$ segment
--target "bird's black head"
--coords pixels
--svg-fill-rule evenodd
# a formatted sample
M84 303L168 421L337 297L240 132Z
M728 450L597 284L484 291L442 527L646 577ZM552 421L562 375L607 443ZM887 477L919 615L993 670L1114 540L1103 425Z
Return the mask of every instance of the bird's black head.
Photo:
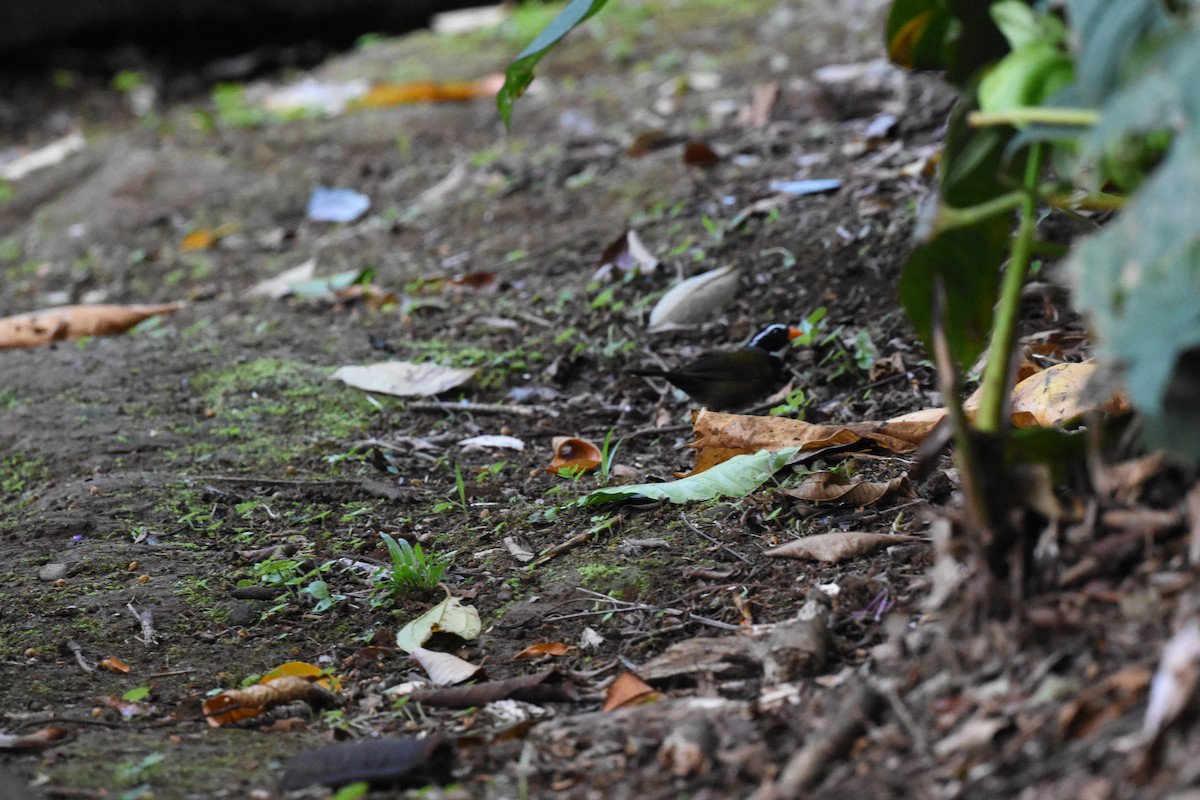
M776 323L768 326L760 331L746 344L747 348L759 349L773 354L782 352L789 346L790 341L802 335L802 331L783 324Z

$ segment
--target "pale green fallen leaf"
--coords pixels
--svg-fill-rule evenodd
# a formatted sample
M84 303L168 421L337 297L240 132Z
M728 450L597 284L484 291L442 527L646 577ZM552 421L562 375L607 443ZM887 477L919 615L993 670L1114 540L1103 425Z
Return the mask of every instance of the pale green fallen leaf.
M472 606L464 604L455 597L447 597L446 599L409 623L397 633L396 641L398 647L411 654L435 633L442 632L454 634L463 639L474 639L481 633L482 626L478 611Z
M701 473L674 481L602 488L592 492L583 499L584 506L636 497L668 500L674 503L707 500L723 496L736 497L747 496L766 482L802 448L790 447L774 451L762 450L752 454L738 455Z

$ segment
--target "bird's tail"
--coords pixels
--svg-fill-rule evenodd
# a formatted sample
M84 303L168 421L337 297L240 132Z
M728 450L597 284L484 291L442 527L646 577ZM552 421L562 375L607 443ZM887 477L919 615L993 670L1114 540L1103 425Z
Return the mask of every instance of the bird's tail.
M666 377L670 374L668 372L660 369L635 369L628 371L628 374L645 377Z

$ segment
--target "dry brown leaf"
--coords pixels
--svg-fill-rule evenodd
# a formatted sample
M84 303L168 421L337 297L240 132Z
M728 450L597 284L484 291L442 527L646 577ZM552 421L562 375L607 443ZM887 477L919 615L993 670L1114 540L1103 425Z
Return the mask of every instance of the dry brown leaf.
M617 709L654 701L658 699L661 695L637 676L627 672L618 676L609 687L602 710L609 712Z
M624 276L636 268L641 274L649 274L657 268L659 261L648 249L634 230L628 229L606 247L599 260L592 280L607 280L614 276Z
M698 140L693 140L686 143L682 158L686 165L704 168L711 168L721 161L721 157L706 143Z
M695 439L688 447L697 450L697 462L692 474L702 472L736 455L754 453L763 449L776 450L788 447L799 447L805 451L860 445L862 450L879 447L899 454L913 453L920 442L944 415L944 411L933 410L906 415L882 422L865 422L839 426L821 425L786 418L728 414L702 409L693 413L693 431Z
M772 113L781 96L781 85L777 80L768 83L758 85L753 89L750 102L739 110L739 123L748 127L765 127L771 120Z
M594 469L600 465L602 458L601 450L594 443L580 438L559 436L552 439L553 459L546 471L556 475L561 469L572 468L587 471Z
M182 302L145 305L83 305L56 307L0 319L0 349L32 347L57 341L122 333L147 318L176 311L183 307Z
M804 537L766 551L767 556L819 561L829 563L837 563L849 559L868 555L897 544L927 541L919 537L896 534L884 534L864 532L832 532Z
M798 487L781 490L783 494L811 502L838 502L859 507L871 504L889 494L907 490L907 477L901 476L885 481L852 481L841 474L830 471L820 471L808 474Z
M0 734L0 751L26 753L39 752L73 738L69 729L56 726L49 726L25 735L18 736L9 734Z
M130 666L118 658L110 656L101 660L99 664L101 668L111 672L120 673L129 673L131 669Z
M1139 702L1142 692L1150 681L1150 670L1140 664L1122 670L1109 676L1099 683L1085 689L1060 712L1059 721L1063 736L1068 739L1083 739L1089 737L1106 724L1120 718L1135 704Z
M274 706L303 700L316 708L329 704L332 698L331 693L319 686L309 677L289 675L243 689L226 691L204 701L203 710L209 726L220 727L260 715Z
M535 659L545 657L563 657L578 648L561 642L540 642L529 646L513 656L513 660Z
M1057 364L1035 374L1017 384L1012 393L1012 422L1017 427L1051 427L1069 422L1087 413L1095 411L1106 414L1118 414L1128 412L1130 408L1128 400L1123 394L1116 394L1100 402L1091 398L1087 391L1088 382L1096 370L1096 362Z

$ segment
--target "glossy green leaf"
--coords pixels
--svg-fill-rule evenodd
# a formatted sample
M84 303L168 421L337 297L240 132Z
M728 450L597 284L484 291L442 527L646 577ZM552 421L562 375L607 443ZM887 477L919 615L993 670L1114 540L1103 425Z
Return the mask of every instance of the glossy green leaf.
M606 4L607 0L572 0L563 10L506 69L505 82L497 95L497 107L506 127L510 125L513 104L524 92L533 79L535 66L564 36L584 21L596 13Z
M978 92L980 109L995 112L1039 104L1056 92L1072 82L1074 75L1072 59L1055 44L1043 41L1035 41L1014 50L1005 57L981 79Z
M947 299L943 322L953 358L960 367L969 367L985 349L997 298L1001 265L1007 256L1011 216L1002 214L972 225L943 232L911 253L902 270L899 289L901 303L918 334L928 347L932 341L933 306L937 281L940 277L945 286Z

